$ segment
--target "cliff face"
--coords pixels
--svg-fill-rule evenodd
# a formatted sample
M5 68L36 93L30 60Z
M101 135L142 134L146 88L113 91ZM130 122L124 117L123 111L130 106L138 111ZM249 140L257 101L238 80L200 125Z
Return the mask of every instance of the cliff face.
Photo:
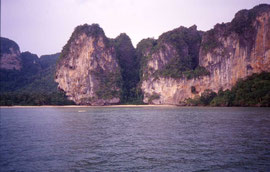
M152 75L143 81L141 87L144 94L144 102L156 104L177 104L190 97L192 98L199 94L200 95L205 89L211 89L216 92L220 89L230 89L240 78L244 78L254 73L259 73L263 71L270 71L270 5L261 5L249 10L243 10L237 13L231 23L223 24L218 24L211 30L203 34L199 52L198 55L198 62L200 66L209 71L209 75L194 77L186 77L189 75L184 75L178 78L159 75L158 77ZM172 47L166 46L160 53L149 53L149 51L145 51L145 57L150 55L150 59L146 63L150 70L145 70L151 74L155 70L162 71L162 67L166 62L166 54L171 57L177 56L178 52ZM184 46L181 46L183 53L188 49ZM182 66L177 65L174 70ZM188 73L185 68L183 74Z
M202 32L196 30L196 25L189 28L181 27L169 32L165 33L160 36L158 40L148 39L142 41L138 44L137 51L139 52L141 60L142 79L141 88L144 94L144 103L163 104L177 104L181 98L186 97L185 90L186 84L184 79L185 75L190 73L199 67L198 65L200 44Z
M160 36L157 40L149 38L143 40L138 44L136 50L132 45L130 38L125 34L121 34L115 39L108 39L101 28L97 24L78 26L75 30L67 44L64 46L57 65L55 81L58 83L58 87L66 92L67 96L77 104L100 105L122 103L136 101L143 97L144 103L161 104L181 104L188 98L193 98L202 94L205 90L210 89L216 92L221 89L224 90L232 88L240 78L245 78L255 73L270 72L270 5L259 5L250 10L243 10L237 13L234 19L229 23L217 24L213 29L206 32L198 31L195 25L189 28L181 27L165 33Z
M89 25L78 26L73 33L70 39L63 49L57 65L55 81L59 84L58 87L66 92L66 95L77 104L97 105L112 104L120 103L121 85L122 80L120 72L120 68L117 62L115 50L111 42L105 35L102 29L98 25L95 24Z
M200 65L205 67L211 72L211 76L210 80L213 84L210 85L212 90L216 91L220 88L229 89L236 83L239 78L244 78L254 73L259 73L263 71L270 71L270 6L259 6L249 11L245 10L238 12L232 22L227 24L218 25L212 30L205 34L203 38L201 51L200 52ZM206 47L210 41L217 43L212 49L206 49Z
M13 41L6 38L1 37L0 42L1 40L1 45L0 62L0 69L13 70L19 70L22 68L20 54L20 50L18 45Z
M145 80L151 77L157 76L161 76L176 78L181 76L183 71L191 70L195 69L198 64L198 55L201 39L201 32L197 31L196 25L189 28L181 27L165 33L160 36L158 40L150 39L150 38L142 40L137 47L137 53L139 57L141 62L142 76L142 80Z

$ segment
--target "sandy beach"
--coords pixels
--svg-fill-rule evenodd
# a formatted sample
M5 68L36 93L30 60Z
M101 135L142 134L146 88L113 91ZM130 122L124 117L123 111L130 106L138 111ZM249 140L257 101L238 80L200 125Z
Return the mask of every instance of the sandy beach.
M137 107L176 107L176 105L113 105L99 106L95 106L79 105L68 105L64 106L66 105L61 106L57 105L53 106L55 105L44 105L42 106L0 106L0 108L42 108L40 107L45 108L59 108L57 107L66 108L95 108L99 107L106 108L120 108Z

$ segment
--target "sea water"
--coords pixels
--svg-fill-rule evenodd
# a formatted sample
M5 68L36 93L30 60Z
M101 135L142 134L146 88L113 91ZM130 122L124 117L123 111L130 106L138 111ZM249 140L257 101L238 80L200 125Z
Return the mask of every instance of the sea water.
M37 108L0 108L0 171L118 171L238 171L270 171L270 108L234 108L190 107L137 107L121 108L104 107L95 108L91 107L87 108L78 107L74 108L68 107L41 107Z

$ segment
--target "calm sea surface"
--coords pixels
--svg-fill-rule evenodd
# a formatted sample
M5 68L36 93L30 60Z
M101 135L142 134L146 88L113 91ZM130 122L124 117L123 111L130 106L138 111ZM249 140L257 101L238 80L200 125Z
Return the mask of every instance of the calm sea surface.
M40 171L158 171L162 172L167 171L270 171L270 108L226 108L180 107L106 108L0 108L0 171L31 171L35 172Z

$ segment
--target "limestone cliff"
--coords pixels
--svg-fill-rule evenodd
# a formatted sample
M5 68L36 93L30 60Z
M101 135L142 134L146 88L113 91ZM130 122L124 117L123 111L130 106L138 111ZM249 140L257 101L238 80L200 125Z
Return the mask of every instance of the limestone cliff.
M259 73L263 71L270 71L270 5L260 5L250 10L243 10L237 13L234 19L229 23L216 25L213 29L202 34L202 41L194 42L177 37L179 33L175 36L170 36L170 38L175 38L161 44L161 39L148 41L148 46L145 45L142 52L143 62L143 78L141 86L144 96L144 102L156 104L178 104L187 98L199 95L206 89L211 89L216 92L220 89L230 89L240 78L244 78L254 73ZM182 64L177 62L185 57L192 57L192 55L186 56L189 51L194 53L192 60L184 60ZM159 44L163 47L155 51L156 44ZM199 52L197 48L199 44ZM168 68L171 70L163 70ZM171 75L172 73L177 75ZM201 75L203 73L206 75Z
M117 61L115 49L110 40L105 35L102 29L97 24L89 25L85 24L76 28L68 42L64 47L57 65L55 80L58 84L59 88L65 91L67 96L77 104L96 105L115 104L120 102L121 86L121 82L122 80L120 72L120 68Z
M1 46L0 59L0 69L13 70L20 70L22 67L20 55L20 50L18 45L13 41L6 38L1 37L0 42Z
M225 89L229 89L236 83L239 78L244 78L254 73L260 73L263 71L270 71L270 5L262 5L256 7L251 10L243 10L237 13L231 23L216 25L214 29L209 31L204 35L200 52L200 65L205 67L211 71L210 83L209 87L213 90L216 91L221 88Z
M204 70L206 69L201 69L198 65L199 54L202 32L198 31L197 30L196 26L189 27L191 28L180 27L169 32L165 33L160 36L158 40L151 39L147 39L143 40L138 44L137 49L139 55L141 59L141 66L142 76L141 87L144 94L144 103L165 104L177 104L181 98L181 96L186 97L189 95L183 94L183 91L185 91L185 75L195 74L193 71L201 70L203 75L208 73Z
M64 90L69 98L78 104L99 105L133 102L139 100L142 96L145 103L160 104L178 104L183 102L188 98L193 98L203 93L206 89L210 89L216 92L221 89L231 89L238 79L247 77L255 73L270 72L270 6L265 4L257 6L250 10L245 10L239 11L231 22L227 23L218 24L212 29L206 32L198 31L195 25L189 28L184 27L180 27L163 34L157 39L148 38L143 40L138 44L136 50L132 45L130 38L125 34L121 34L115 39L108 39L101 28L97 24L78 26L75 30L70 39L64 47L57 65L55 81L57 82L60 89Z

